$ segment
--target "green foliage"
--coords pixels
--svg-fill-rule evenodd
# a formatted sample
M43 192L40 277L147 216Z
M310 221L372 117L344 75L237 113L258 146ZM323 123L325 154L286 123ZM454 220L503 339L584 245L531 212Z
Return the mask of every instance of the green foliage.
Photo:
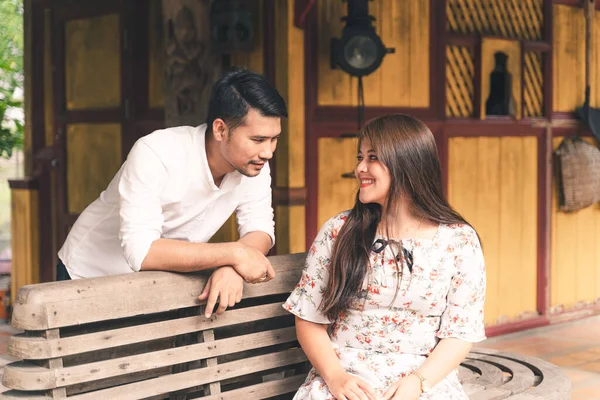
M0 157L10 158L14 148L22 148L23 142L23 123L19 117L22 113L23 102L14 95L23 90L23 9L22 0L0 0L0 38Z

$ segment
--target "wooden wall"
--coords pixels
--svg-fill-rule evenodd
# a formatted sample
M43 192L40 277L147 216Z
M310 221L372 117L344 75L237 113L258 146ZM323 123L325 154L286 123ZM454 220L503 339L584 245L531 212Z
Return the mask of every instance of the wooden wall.
M429 71L430 41L429 32L430 0L379 0L369 3L369 13L376 18L375 27L385 46L395 48L395 54L386 56L381 67L364 79L366 106L425 107L429 107ZM319 1L316 6L319 17L318 26L318 104L323 105L357 105L357 80L341 70L331 70L330 65L330 38L335 37L340 38L343 24L340 20L341 16L347 15L347 3L340 1Z
M247 68L262 74L265 72L264 63L264 42L263 5L263 0L255 2L250 2L251 9L255 31L254 44L254 50L251 52L235 52L230 55L231 65ZM234 213L211 239L210 242L228 242L238 240L239 236L236 219ZM160 66L156 65L156 70L161 72Z
M552 250L550 283L551 287L551 312L558 313L567 310L571 310L591 305L600 301L600 204L596 204L585 209L569 213L558 211L558 189L555 183L552 198ZM558 147L564 137L554 137L553 142L553 149ZM588 142L598 144L591 138L585 138Z
M279 203L276 207L276 227L277 253L281 254L301 252L305 250L305 208L303 195L305 191L305 101L304 32L294 25L294 1L276 0L274 14L275 22L275 85L286 101L288 109L288 118L282 121L282 133L275 156L276 160L275 198Z
M573 310L600 302L600 208L598 204L573 213L566 213L558 210L556 179L553 180L552 207L551 272L550 278L551 292L550 297L551 313ZM555 112L564 113L573 113L575 108L583 104L585 91L585 22L583 8L554 5L553 10L554 15L553 74L553 107ZM591 80L591 104L595 107L600 107L600 13L596 11L594 27ZM553 138L553 149L557 148L563 138L562 134ZM570 130L569 134L574 134L584 128L580 126ZM590 137L585 140L595 143Z
M39 204L38 191L34 189L21 188L17 189L11 189L11 227L12 259L11 282L11 292L14 299L18 289L22 286L39 282L39 228L38 230L39 219L38 208Z
M555 112L572 112L584 102L585 86L585 21L583 8L560 5L553 5L553 24L554 28L553 37L553 108ZM600 11L596 11L594 22L594 33L590 79L591 83L591 104L595 107L600 107Z
M476 228L482 240L487 269L487 298L485 308L485 320L489 325L516 320L521 317L536 313L537 279L537 149L538 143L536 137L454 137L449 140L448 181L448 194L450 203Z

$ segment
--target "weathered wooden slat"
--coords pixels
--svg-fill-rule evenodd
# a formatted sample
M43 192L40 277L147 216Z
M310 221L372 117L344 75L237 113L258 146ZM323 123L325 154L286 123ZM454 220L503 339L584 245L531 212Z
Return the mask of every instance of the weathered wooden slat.
M2 385L8 388L14 389L34 391L52 389L56 387L56 381L53 370L35 365L32 364L25 361L20 361L9 364L4 367L4 373L2 379Z
M106 399L117 400L137 400L167 392L210 383L245 375L251 373L306 361L306 357L300 348L245 359L210 367L193 370L173 375L165 376L149 380L70 397L73 400L102 400Z
M202 397L202 400L236 400L245 398L250 399L266 398L292 392L298 389L305 379L304 375L298 375L277 380L259 384L225 392L217 395Z
M262 332L209 342L158 351L103 361L62 368L49 369L33 365L26 366L23 361L7 365L4 374L5 386L13 389L30 390L52 389L111 377L154 369L166 366L178 364L264 347L297 340L294 327Z
M26 286L19 290L11 324L16 328L27 330L42 330L129 317L137 315L161 312L204 304L197 299L206 282L206 275L182 274L152 271L70 281L46 283ZM288 292L296 285L300 277L305 253L300 253L294 255L269 257L278 277L270 282L256 285L248 284L244 286L244 299ZM148 302L147 293L158 293L157 297Z
M230 310L220 316L214 315L208 320L202 315L158 322L141 325L86 334L53 340L49 340L39 337L29 337L24 334L15 335L9 339L8 354L14 357L22 359L41 359L62 357L92 351L105 349L185 334L210 329L214 329L226 326L286 315L289 313L281 307L282 302L252 307Z
M47 400L52 399L44 394L44 392L24 392L11 390L1 393L0 394L0 400L20 400L24 399L33 400Z

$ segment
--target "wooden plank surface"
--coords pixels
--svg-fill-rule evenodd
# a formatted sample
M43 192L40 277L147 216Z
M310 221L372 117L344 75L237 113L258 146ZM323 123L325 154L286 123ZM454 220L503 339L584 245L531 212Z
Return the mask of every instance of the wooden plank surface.
M197 369L173 375L165 376L90 393L73 396L72 400L103 400L109 398L113 400L130 400L141 399L159 394L232 378L259 371L302 362L307 359L300 349L294 349L240 360L205 368Z
M198 274L182 274L154 272L142 272L62 282L54 282L31 286L26 286L20 289L15 302L19 305L14 310L12 324L17 329L42 330L153 313L200 305L198 298L206 282L206 276ZM269 282L255 285L246 284L244 290L244 299L290 292L298 282L302 271L305 253L299 253L294 255L268 257L277 272L277 278ZM160 297L151 302L147 300L147 293L158 293L156 288L160 288ZM211 318L219 319L216 315Z
M523 315L527 316L536 312L537 272L537 139L533 137L509 137L503 138L485 137L473 138L451 137L449 147L449 201L475 228L481 236L486 263L488 282L485 309L486 323L491 325L518 319Z

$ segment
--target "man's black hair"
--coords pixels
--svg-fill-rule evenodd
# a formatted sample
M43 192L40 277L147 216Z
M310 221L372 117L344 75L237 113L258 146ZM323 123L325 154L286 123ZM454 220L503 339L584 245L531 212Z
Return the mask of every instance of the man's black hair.
M213 87L209 105L207 123L207 130L212 133L212 126L215 119L219 118L223 119L229 129L230 133L237 127L243 124L245 118L250 108L257 110L262 115L268 117L287 117L287 108L284 100L275 88L260 74L241 68L232 68L218 79Z

